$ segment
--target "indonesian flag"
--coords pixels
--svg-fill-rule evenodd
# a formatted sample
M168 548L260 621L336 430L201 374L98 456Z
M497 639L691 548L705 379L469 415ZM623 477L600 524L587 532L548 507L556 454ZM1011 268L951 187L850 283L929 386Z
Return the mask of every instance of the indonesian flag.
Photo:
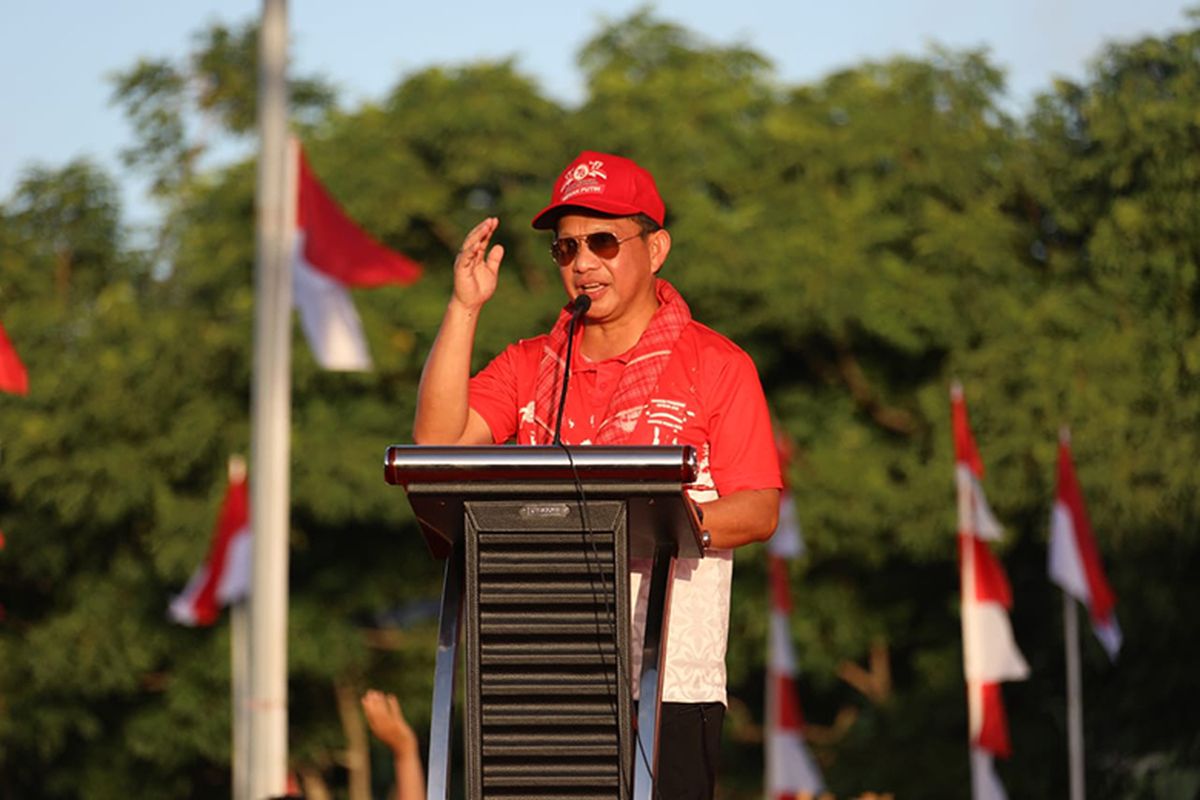
M1001 539L1003 530L990 510L980 483L984 470L969 424L961 386L956 383L951 390L952 418L955 447L964 666L968 694L969 736L971 747L972 795L975 800L1001 800L1007 796L994 770L993 756L1008 757L1011 751L1000 686L1000 682L1027 678L1030 669L1014 640L1008 614L1012 604L1011 590L1002 566L990 550L986 541Z
M294 302L300 313L302 326L317 361L324 369L369 371L372 365L361 323L348 291L350 287L371 288L389 284L409 284L421 276L422 268L418 263L381 245L355 224L328 193L312 171L298 143L294 141L292 158L295 169L295 255L293 263Z
M823 777L804 741L804 723L795 680L796 666L790 631L791 601L786 561L799 557L803 551L803 541L792 495L786 488L781 497L778 528L767 544L767 555L771 601L765 721L765 779L767 800L790 800L803 791L817 795L823 788Z
M1107 581L1092 532L1071 456L1069 431L1064 428L1060 435L1058 454L1057 496L1052 512L1049 557L1049 575L1063 590L1087 606L1091 615L1093 630L1111 659L1115 660L1122 644L1122 636L1114 611L1116 598Z
M173 600L170 606L170 615L177 623L193 626L208 626L215 622L222 607L244 600L249 595L252 558L252 544L248 512L248 495L245 461L236 457L230 461L229 482L219 515L206 562L194 573L182 593Z
M28 391L28 377L27 372L16 351L8 337L2 324L0 324L0 391L22 395L26 395Z

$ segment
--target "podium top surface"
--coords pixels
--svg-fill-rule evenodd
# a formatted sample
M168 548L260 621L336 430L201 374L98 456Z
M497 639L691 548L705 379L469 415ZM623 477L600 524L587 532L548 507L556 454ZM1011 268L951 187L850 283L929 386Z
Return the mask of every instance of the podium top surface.
M695 482L698 471L696 450L690 446L432 446L394 445L387 448L384 467L386 482L404 487L431 552L436 558L446 558L464 533L464 512L467 501L527 502L529 512L538 517L552 509L554 519L565 519L584 506L589 501L618 498L624 502L629 513L630 553L639 557L653 554L659 545L670 545L682 557L703 558L698 512L686 497L686 485Z
M520 446L504 445L482 446L437 446L393 445L387 448L384 465L385 479L389 484L405 486L415 483L437 482L506 481L624 481L633 480L675 482L685 485L694 482L698 472L696 451L692 446Z

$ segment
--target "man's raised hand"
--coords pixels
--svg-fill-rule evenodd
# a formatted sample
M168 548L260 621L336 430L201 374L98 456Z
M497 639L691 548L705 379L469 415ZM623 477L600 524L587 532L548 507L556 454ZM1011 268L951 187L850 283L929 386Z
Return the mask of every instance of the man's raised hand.
M472 311L477 310L491 298L497 286L498 273L504 253L503 245L496 245L487 251L492 236L499 224L498 218L490 216L474 227L466 236L454 264L454 300Z

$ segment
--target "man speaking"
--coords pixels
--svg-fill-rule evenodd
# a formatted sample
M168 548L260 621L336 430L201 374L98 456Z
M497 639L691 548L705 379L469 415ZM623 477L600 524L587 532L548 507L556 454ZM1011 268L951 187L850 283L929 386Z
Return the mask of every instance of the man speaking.
M733 548L769 538L776 526L781 478L765 399L753 360L731 341L693 319L684 298L659 274L671 250L671 236L664 227L665 207L650 173L629 159L585 150L562 173L552 190L551 201L533 220L534 228L554 231L550 250L569 302L549 333L512 344L473 378L469 372L479 314L495 291L504 254L503 245L489 246L500 220L488 217L467 234L454 265L454 290L421 377L413 439L422 445L553 444L557 435L568 445L692 445L698 454L699 476L687 493L700 509L710 541L703 559L678 559L672 590L663 680L656 787L659 796L673 800L713 797L726 695L725 655L728 633ZM632 642L643 642L649 565L633 564L631 579L634 613ZM574 334L567 397L558 408L570 329ZM578 325L571 325L573 310L586 306ZM640 674L640 648L635 648L633 675Z

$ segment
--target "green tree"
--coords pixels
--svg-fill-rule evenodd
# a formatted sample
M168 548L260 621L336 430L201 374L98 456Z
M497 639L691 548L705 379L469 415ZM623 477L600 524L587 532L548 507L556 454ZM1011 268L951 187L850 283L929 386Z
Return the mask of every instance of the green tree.
M1037 202L1035 252L1041 264L1043 292L1028 311L1038 353L1024 362L1028 393L1039 414L1075 426L1075 454L1103 553L1107 552L1127 641L1120 660L1110 668L1092 646L1090 671L1085 677L1090 786L1109 796L1167 797L1171 781L1200 782L1200 739L1188 721L1193 712L1196 681L1189 665L1197 656L1190 621L1198 613L1190 573L1200 531L1200 476L1194 456L1200 446L1200 345L1197 228L1200 127L1192 110L1200 98L1200 35L1194 14L1191 28L1165 37L1109 46L1095 64L1087 85L1061 82L1041 99L1029 122L1031 191ZM1061 675L1061 661L1056 652L1049 667Z
M0 522L9 542L0 564L6 620L1 633L0 795L16 797L208 797L228 790L229 730L228 636L225 630L189 630L167 623L166 604L204 557L222 486L226 456L247 450L252 289L252 165L236 164L160 185L174 246L158 254L168 265L157 271L125 242L110 178L84 163L57 170L33 170L0 210L5 318L33 375L31 395L0 404L4 472L0 480ZM406 436L407 417L391 408L396 383L414 379L404 364L375 376L319 376L298 357L293 580L292 633L293 751L297 768L334 776L346 745L340 703L373 679L407 696L428 697L432 623L427 620L394 631L387 612L436 592L437 576L397 491L382 485L377 464L386 443ZM214 46L194 58L211 69L236 55ZM161 151L154 163L166 167L178 151ZM184 138L181 148L199 153L200 145ZM236 87L221 95L235 108Z
M345 109L318 77L293 80L293 123L324 183L371 234L426 265L419 284L355 294L377 369L360 375L318 371L300 335L294 340L289 722L292 766L342 795L355 693L370 684L400 693L416 730L427 730L434 629L424 611L441 583L399 490L383 484L377 464L386 444L407 440L418 376L450 291L449 269L463 234L483 216L500 216L505 275L479 330L476 367L513 339L545 331L564 299L542 235L527 228L562 165L583 148L630 154L658 175L675 244L666 270L701 319L744 345L757 360L779 424L798 445L790 475L809 550L792 571L802 695L816 753L839 797L871 789L924 798L962 797L967 781L948 381L964 381L992 505L1010 532L1001 553L1015 588L1015 634L1034 670L1029 681L1005 687L1016 753L1000 770L1012 797L1062 796L1066 784L1059 602L1044 573L1057 427L1074 426L1076 463L1117 593L1127 649L1115 667L1085 638L1089 785L1097 797L1160 797L1196 778L1200 755L1192 718L1195 594L1188 579L1200 532L1195 459L1200 421L1196 195L1200 74L1196 30L1107 48L1086 83L1055 85L1021 121L1003 112L1003 77L983 53L931 50L927 56L856 65L809 85L780 85L767 61L748 47L712 44L645 11L605 25L580 52L588 95L578 108L560 108L509 61L431 68L403 78L384 99ZM0 797L209 797L229 790L228 629L190 630L166 623L166 605L204 555L229 454L247 450L253 302L254 161L236 155L254 122L254 26L213 25L178 59L145 59L115 78L115 96L135 128L129 163L149 174L165 214L153 252L139 252L122 226L111 177L84 162L30 170L0 209L0 315L32 373L29 397L0 396L0 603ZM761 547L739 551L729 658L731 707L722 779L725 797L760 797L762 677L767 618Z
M30 396L0 406L4 461L0 498L8 544L1 566L6 618L0 641L2 790L9 796L77 796L81 785L96 798L136 793L147 747L159 747L170 762L157 772L163 796L184 796L202 752L182 742L199 734L197 724L211 719L204 699L223 699L207 668L197 673L211 689L172 694L168 663L182 651L180 631L163 624L163 605L173 562L183 572L183 552L158 549L204 518L212 455L219 452L225 421L213 404L214 387L191 381L196 352L189 337L191 314L151 314L153 289L145 280L146 265L122 247L111 179L76 163L60 171L41 170L30 175L0 212L0 235L6 243L6 268L23 277L6 313L31 373ZM170 707L170 724L153 732L139 729L146 708L160 703ZM60 263L65 254L71 264L69 294L62 292ZM210 737L208 754L219 752L223 740ZM195 663L213 664L210 652Z

